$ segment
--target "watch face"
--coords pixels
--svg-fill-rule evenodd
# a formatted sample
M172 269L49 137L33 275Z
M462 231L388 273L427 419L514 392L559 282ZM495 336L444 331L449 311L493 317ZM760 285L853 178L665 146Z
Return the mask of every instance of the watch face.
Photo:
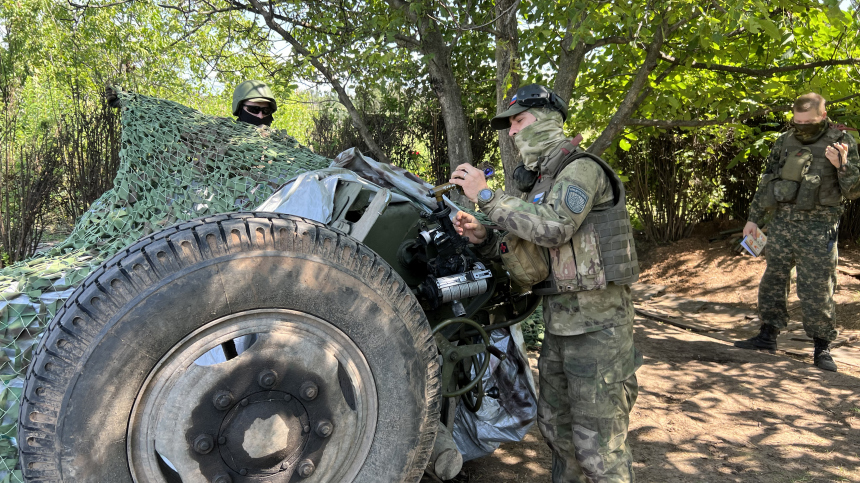
M492 191L488 189L484 189L479 192L479 198L483 201L487 201L491 199L493 195Z

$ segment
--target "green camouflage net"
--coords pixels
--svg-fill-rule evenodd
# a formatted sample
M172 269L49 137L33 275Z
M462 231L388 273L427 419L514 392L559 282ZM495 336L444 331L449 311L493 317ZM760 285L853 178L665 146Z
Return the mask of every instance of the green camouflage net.
M99 198L80 219L68 239L49 252L0 271L0 443L0 483L23 480L17 469L16 427L24 377L34 346L47 323L83 279L100 263L141 237L176 223L207 215L252 209L260 204L287 180L305 171L328 167L330 160L315 154L285 133L207 115L173 102L119 91L123 127L119 169L112 189Z

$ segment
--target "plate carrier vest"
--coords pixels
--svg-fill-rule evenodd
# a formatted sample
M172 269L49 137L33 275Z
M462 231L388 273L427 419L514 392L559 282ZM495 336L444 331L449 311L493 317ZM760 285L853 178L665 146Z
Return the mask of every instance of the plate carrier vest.
M535 294L544 295L604 288L609 281L621 285L632 284L638 280L639 268L626 201L624 186L617 174L606 162L596 155L582 151L574 144L570 142L559 148L559 153L545 163L541 163L541 177L532 189L527 199L532 200L536 195L550 191L558 175L572 162L581 158L587 158L599 165L609 179L613 192L613 200L593 207L576 233L592 231L597 235L600 260L605 278L598 286L585 287L580 284L570 284L560 285L555 274L551 273L545 281L533 286ZM551 267L558 266L559 260L552 259L560 254L558 250L550 250ZM545 195L539 202L543 203L547 200ZM578 235L575 233L569 245Z

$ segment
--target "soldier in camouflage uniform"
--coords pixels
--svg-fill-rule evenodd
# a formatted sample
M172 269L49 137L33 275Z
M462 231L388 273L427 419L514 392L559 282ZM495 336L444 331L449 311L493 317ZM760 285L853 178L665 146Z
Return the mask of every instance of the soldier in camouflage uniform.
M243 122L258 126L262 125L271 126L273 119L272 115L277 109L277 103L270 88L266 84L261 81L255 80L247 80L238 85L235 89L233 94L232 109L233 115L237 116L237 120Z
M511 236L547 249L554 280L535 285L533 291L544 294L544 319L546 330L539 363L540 378L539 427L553 453L552 482L634 482L631 451L627 441L629 414L639 393L635 372L643 360L632 344L634 311L629 284L638 277L638 265L632 242L629 219L623 201L623 186L615 173L601 159L582 152L562 132L567 107L547 88L532 84L519 89L508 110L493 118L492 125L498 129L509 128L523 159L514 176L520 190L529 193L526 200L489 190L481 170L467 164L460 165L450 179L495 223L508 232L504 236L479 224L471 214L458 212L454 225L487 257L500 256ZM596 249L597 238L604 255L589 259L588 249ZM598 218L610 212L614 216ZM618 268L625 268L620 278Z
M767 160L765 172L754 196L744 234L752 235L768 210L774 212L769 227L766 249L767 267L759 285L758 308L762 325L758 335L750 339L736 342L735 346L747 349L777 350L777 334L788 324L787 298L789 293L792 267L797 267L797 294L801 302L805 333L814 340L814 364L823 370L836 371L837 367L830 353L830 343L838 336L834 326L835 305L833 298L836 282L838 222L844 209L842 203L845 198L854 199L860 195L860 160L855 139L829 122L825 108L825 101L820 95L812 93L801 96L794 102L792 128L777 139Z

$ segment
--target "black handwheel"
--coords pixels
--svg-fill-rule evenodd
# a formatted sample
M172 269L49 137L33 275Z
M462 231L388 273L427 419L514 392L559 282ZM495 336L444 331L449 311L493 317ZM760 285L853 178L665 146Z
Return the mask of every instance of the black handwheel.
M223 215L192 221L147 237L103 264L79 287L54 318L37 349L26 380L19 422L19 438L24 476L30 482L261 482L418 482L429 457L439 419L439 372L431 330L417 301L403 280L376 254L355 240L306 219L267 213Z
M453 318L445 320L433 327L433 332L438 349L443 358L442 369L442 375L443 397L453 397L460 396L470 391L480 383L484 374L490 365L489 352L487 348L490 344L489 336L480 324L468 318ZM457 365L466 358L470 358L482 353L484 354L484 360L474 379L466 383L457 390L447 392L449 382ZM448 326L456 323L460 323L475 327L482 339L483 344L476 344L455 346L443 336L441 331Z
M461 400L468 411L474 413L478 412L482 406L484 394L483 374L473 389L463 394ZM466 359L463 360L464 372L467 374L471 374L472 367L477 368L480 366L477 356L472 356L470 359L470 363L466 364Z

